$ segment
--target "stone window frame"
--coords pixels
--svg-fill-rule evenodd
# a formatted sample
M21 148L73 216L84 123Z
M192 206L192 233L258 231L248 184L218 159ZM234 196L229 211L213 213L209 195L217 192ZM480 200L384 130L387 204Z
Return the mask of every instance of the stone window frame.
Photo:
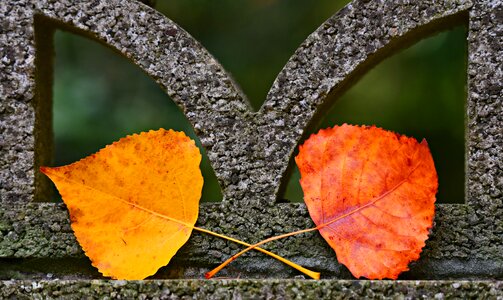
M0 131L2 135L0 151L0 258L83 259L83 254L72 233L64 204L42 202L48 190L47 181L38 173L38 167L50 162L52 144L51 117L53 34L55 29L64 29L92 38L114 49L129 59L157 82L185 113L205 147L224 194L222 203L201 205L198 225L252 242L269 236L313 226L304 204L276 202L293 152L307 130L332 101L368 70L388 56L430 34L461 24L468 24L468 85L466 141L466 204L438 205L434 228L420 259L403 278L494 278L503 276L503 229L502 178L503 146L501 96L502 69L501 28L502 4L496 0L353 1L326 21L302 43L279 74L259 111L254 113L244 95L218 62L195 40L179 26L155 10L135 1L80 1L23 0L3 2L0 6L0 50L2 73L0 79ZM269 249L333 278L352 278L346 269L337 263L333 252L315 232L269 245ZM175 277L201 277L207 267L218 263L237 249L235 245L193 232L191 239L175 257L169 268L177 271ZM289 277L296 274L280 263L254 253L235 262L235 275L241 270L256 277Z

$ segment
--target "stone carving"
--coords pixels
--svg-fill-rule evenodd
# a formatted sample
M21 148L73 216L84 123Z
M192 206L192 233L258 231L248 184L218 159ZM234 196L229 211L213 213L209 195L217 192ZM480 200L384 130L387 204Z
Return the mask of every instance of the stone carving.
M199 225L250 241L256 241L269 236L312 226L304 205L276 203L294 148L329 105L365 72L388 56L430 34L460 24L468 24L469 30L467 125L466 205L439 205L435 228L420 261L413 266L408 276L417 278L468 277L503 277L503 186L502 77L502 28L503 4L497 0L354 1L324 23L304 41L279 74L259 111L254 112L241 91L215 59L185 31L155 10L135 1L6 0L0 4L0 185L0 258L54 258L83 257L69 227L65 209L61 204L36 202L47 196L47 187L37 170L39 165L48 163L52 154L51 121L52 35L57 27L93 38L117 50L150 75L184 111L206 150L224 194L223 203L202 206ZM272 250L333 277L349 277L347 271L336 262L333 253L315 233L270 246ZM218 262L233 251L232 246L212 238L195 234L171 268L180 270L181 277L201 276L199 267ZM253 254L237 263L242 270L261 273L253 275L268 277L273 269L279 277L291 274L282 265Z

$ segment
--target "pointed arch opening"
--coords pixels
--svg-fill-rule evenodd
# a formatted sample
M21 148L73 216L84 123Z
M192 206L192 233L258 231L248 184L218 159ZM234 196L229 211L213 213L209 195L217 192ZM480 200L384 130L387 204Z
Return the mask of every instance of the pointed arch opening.
M431 149L439 177L439 191L436 198L439 203L464 203L465 171L465 112L467 71L466 67L467 47L466 42L467 30L466 26L459 26L422 40L382 62L363 76L360 80L339 98L324 115L321 121L307 136L321 129L344 123L374 125L419 139L426 138ZM292 171L284 192L281 198L294 202L303 202L303 194L299 183L300 175L292 159Z
M202 194L201 202L217 202L222 200L222 193L217 179L204 150L191 125L183 113L170 97L149 77L127 59L114 51L88 38L62 30L56 30L54 38L54 56L53 113L54 149L53 162L55 166L68 164L93 153L126 135L162 128L183 131L195 141L202 154L201 170L205 181Z

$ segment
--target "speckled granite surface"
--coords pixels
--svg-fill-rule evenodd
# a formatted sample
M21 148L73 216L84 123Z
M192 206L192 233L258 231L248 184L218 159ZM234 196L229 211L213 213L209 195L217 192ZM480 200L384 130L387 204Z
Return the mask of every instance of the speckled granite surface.
M78 299L84 295L91 298L157 299L364 299L496 299L503 297L503 287L501 282L482 281L462 281L458 282L448 281L439 282L433 281L366 281L326 280L320 281L282 280L167 280L165 281L65 281L0 281L0 295L5 298L28 299Z

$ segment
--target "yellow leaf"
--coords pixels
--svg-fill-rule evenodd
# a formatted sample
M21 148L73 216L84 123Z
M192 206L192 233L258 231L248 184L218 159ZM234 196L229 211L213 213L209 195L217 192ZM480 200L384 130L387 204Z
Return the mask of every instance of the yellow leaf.
M182 245L186 243L197 219L203 180L199 167L201 155L194 142L182 132L159 130L126 137L99 151L99 152L67 166L52 168L42 167L41 171L55 183L70 213L71 225L80 244L94 266L104 275L119 279L142 279L153 274L162 266L166 265Z

